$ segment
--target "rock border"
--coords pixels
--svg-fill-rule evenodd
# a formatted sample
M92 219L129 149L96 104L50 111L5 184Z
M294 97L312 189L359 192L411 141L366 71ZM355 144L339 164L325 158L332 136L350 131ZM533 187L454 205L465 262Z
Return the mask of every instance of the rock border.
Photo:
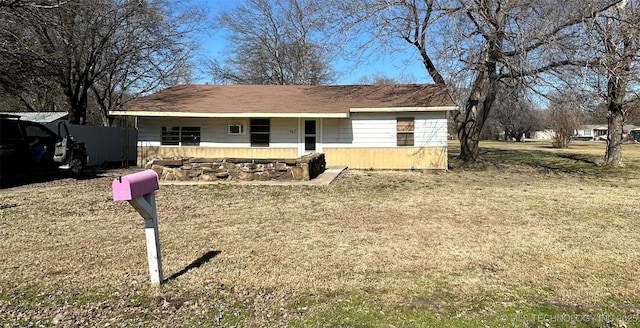
M326 170L325 154L321 153L311 153L296 159L282 159L278 160L268 159L249 159L227 158L222 159L185 157L163 158L153 159L145 165L145 169L152 169L157 172L160 181L214 181L218 180L259 181L307 181L316 177Z

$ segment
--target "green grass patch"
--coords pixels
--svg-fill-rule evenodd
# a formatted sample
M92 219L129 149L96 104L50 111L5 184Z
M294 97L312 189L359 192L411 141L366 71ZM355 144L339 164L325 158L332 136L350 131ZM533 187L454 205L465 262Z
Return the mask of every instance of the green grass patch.
M292 327L501 327L637 327L640 323L636 310L623 307L630 302L612 302L610 306L604 309L594 308L583 308L579 306L527 301L500 301L485 297L481 297L470 300L455 300L445 292L443 299L433 295L412 300L403 304L391 305L384 304L376 295L349 293L321 297L314 296L313 300L303 300L288 305L287 309L306 313L300 318L288 323Z

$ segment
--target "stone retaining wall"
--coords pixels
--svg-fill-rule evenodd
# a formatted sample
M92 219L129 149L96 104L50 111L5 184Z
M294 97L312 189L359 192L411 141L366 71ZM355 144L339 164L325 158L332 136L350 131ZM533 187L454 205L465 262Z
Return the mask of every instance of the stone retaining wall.
M205 181L228 180L253 181L253 180L266 181L274 180L281 181L299 180L304 181L312 179L316 177L326 169L325 155L321 153L312 153L297 159L279 160L243 159L174 158L155 159L146 164L144 168L156 170L161 181Z

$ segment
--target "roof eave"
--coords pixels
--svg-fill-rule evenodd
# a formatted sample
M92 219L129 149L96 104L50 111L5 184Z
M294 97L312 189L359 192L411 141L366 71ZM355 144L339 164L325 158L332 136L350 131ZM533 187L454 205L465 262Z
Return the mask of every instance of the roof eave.
M262 112L228 113L209 113L187 112L173 112L151 111L110 111L108 115L119 116L128 116L151 117L184 117L207 118L289 118L294 117L307 118L349 118L349 112L341 113L276 113Z
M451 111L457 111L459 107L455 106L429 106L427 107L391 107L369 108L350 108L350 112L355 113L359 112L368 113L375 113L398 112L428 112Z

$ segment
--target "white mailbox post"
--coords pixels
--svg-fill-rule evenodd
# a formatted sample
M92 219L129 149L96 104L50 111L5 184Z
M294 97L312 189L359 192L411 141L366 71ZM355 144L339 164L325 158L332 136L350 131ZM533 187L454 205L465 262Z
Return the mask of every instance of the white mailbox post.
M145 230L147 249L147 254L151 283L156 284L160 284L163 280L162 265L160 249L156 207L154 192L159 189L158 174L153 170L145 170L145 171L123 176L115 179L112 184L112 188L114 201L121 201L126 200L132 205L145 220Z

